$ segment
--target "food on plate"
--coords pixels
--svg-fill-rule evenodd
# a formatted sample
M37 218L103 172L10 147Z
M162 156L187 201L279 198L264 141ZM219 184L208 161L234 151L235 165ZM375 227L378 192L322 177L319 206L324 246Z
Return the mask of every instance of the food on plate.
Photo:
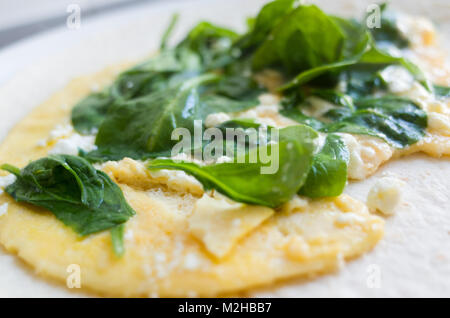
M77 264L82 270L82 287L101 294L117 296L213 296L236 292L295 276L310 276L335 270L346 260L370 251L383 236L384 221L379 213L392 215L401 197L395 180L383 179L371 191L366 205L343 192L349 180L362 180L373 174L386 161L416 152L423 152L435 157L448 156L450 152L449 70L445 68L445 55L436 42L434 30L428 21L390 12L383 4L380 28L368 28L367 16L358 21L329 15L314 5L304 5L292 0L277 0L266 4L256 16L248 20L248 30L242 34L207 22L199 22L175 47L168 44L176 18L170 23L157 54L136 66L117 65L94 75L77 79L36 109L15 127L1 145L0 242L8 250L16 253L42 275L66 281L68 265ZM63 101L74 106L70 109L59 107ZM103 87L100 91L91 92L93 85Z

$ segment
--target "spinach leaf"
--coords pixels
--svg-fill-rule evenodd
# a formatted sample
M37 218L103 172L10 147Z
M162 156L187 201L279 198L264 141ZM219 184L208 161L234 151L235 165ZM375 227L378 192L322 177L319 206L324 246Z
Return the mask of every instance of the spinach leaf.
M450 87L448 87L437 85L435 85L433 86L435 95L438 95L436 96L446 98L450 97Z
M370 98L360 99L355 101L356 111L343 116L337 121L326 126L323 130L327 132L342 132L372 135L383 139L396 148L402 148L412 144L418 141L424 136L427 125L427 114L411 101L403 98L390 96L385 96L378 98Z
M397 16L393 11L387 10L387 4L383 3L380 7L381 11L381 28L373 27L375 28L368 28L377 43L383 45L392 45L398 48L403 48L408 47L409 43L408 39L401 33L397 25Z
M313 162L305 183L300 190L298 194L313 198L338 196L342 193L346 185L347 179L347 168L349 157L349 153L345 144L337 134L328 134L325 140L325 144L318 154L314 156Z
M317 130L319 130L323 128L325 124L319 120L313 117L305 115L298 107L293 107L289 108L285 108L280 111L280 114L293 120L301 124L303 124L311 127Z
M177 162L170 159L157 159L150 162L148 168L152 170L163 169L169 169L182 170L198 179L207 190L213 188L239 202L268 206L274 208L288 201L298 191L305 181L311 164L314 147L314 143L317 133L309 127L300 125L284 128L279 131L279 143L265 145L252 149L242 158L237 157L235 162L224 163L202 166L188 162ZM261 168L269 166L275 162L267 161L261 157L261 150L273 155L278 165L276 172L269 174L263 174ZM257 159L254 164L250 160L254 155Z
M114 252L118 257L122 257L123 256L125 252L124 243L124 233L125 227L123 223L112 228L110 232L111 234L111 240Z
M81 101L73 108L72 113L72 123L76 131L85 134L89 134L96 130L100 126L104 119L108 110L114 99L110 96L108 92L102 92L89 95Z
M355 109L355 108L352 97L341 92L339 92L335 90L327 89L312 89L310 93L312 96L316 96L328 102L336 105L345 107L351 110Z
M235 57L233 53L233 42L237 39L238 34L229 29L217 26L207 22L201 22L192 29L184 40L177 45L176 50L181 50L186 49L198 55L201 61L203 71L207 71L223 67L234 61Z
M247 53L252 52L265 41L274 27L279 24L288 13L293 10L296 0L277 0L264 5L255 19L253 24L249 32L238 40L236 47L247 52Z
M377 92L386 90L386 86L384 82L380 76L380 71L387 67L389 64L357 64L352 66L341 72L340 76L340 80L345 83L345 93L350 96L354 98L361 98L367 96L373 95Z
M97 170L85 160L79 157L67 155L54 155L32 162L21 170L10 165L3 165L1 168L15 174L18 179L4 190L18 202L26 202L49 210L61 221L82 236L113 228L127 221L135 212L127 203L120 189L104 172ZM116 238L115 244L116 250L119 243ZM113 235L118 238L118 234Z
M281 114L294 120L299 123L308 125L322 132L342 132L371 135L383 139L394 147L402 148L412 144L418 141L424 136L427 125L427 114L409 99L387 95L379 97L353 98L351 96L328 90L310 89L307 95L289 99L285 99L283 105L284 107ZM337 106L326 112L321 120L305 115L301 110L306 97L311 95L320 97Z
M286 15L274 29L264 43L255 52L253 58L253 66L255 70L259 70L265 67L272 66L282 67L287 74L297 74L306 70L338 61L341 56L343 47L344 35L339 27L333 20L314 5L303 5L298 7Z
M169 39L177 23L179 18L179 14L174 14L171 19L168 26L163 34L162 38L161 39L160 49L162 50L166 49Z
M170 139L175 128L187 128L191 133L194 129L194 120L204 120L210 113L241 111L255 106L259 103L251 94L241 91L243 87L232 89L220 86L221 76L213 74L206 74L191 79L172 88L147 95L143 97L112 105L97 135L96 144L99 148L86 156L90 158L116 160L126 157L138 159L156 157L167 153L176 142ZM230 98L224 95L239 97L239 100ZM238 82L238 86L242 84L242 79ZM245 100L244 96L251 97Z
M72 110L72 123L74 127L79 133L88 134L94 130L98 129L105 118L110 107L116 102L121 102L142 96L177 85L185 80L197 75L200 68L200 61L197 55L187 50L165 50L160 54L120 74L113 84L103 92L99 93L94 93L81 100Z

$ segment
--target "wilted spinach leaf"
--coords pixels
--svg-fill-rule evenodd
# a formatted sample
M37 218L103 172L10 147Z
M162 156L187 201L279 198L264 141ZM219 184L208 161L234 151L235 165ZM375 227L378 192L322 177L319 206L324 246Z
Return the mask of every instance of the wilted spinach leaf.
M305 183L300 190L298 194L313 198L339 196L343 191L347 181L347 168L349 157L349 153L345 144L337 134L328 134L325 140L325 144L318 154L314 156L313 162Z
M270 66L277 66L282 67L285 72L289 74L296 74L309 69L338 61L341 56L344 39L344 35L339 27L333 20L314 5L302 5L290 12L275 26L270 35L266 40L255 52L253 58L253 67L257 70Z
M182 170L198 179L207 190L213 188L239 202L268 206L274 208L290 200L304 183L311 164L314 147L314 143L317 133L309 127L300 125L284 128L279 131L279 143L265 145L252 149L242 158L236 158L236 162L224 163L202 166L188 162L179 162L169 159L157 159L150 162L148 168L152 170L161 169L169 169ZM268 168L274 164L279 168L272 173L263 174L261 168ZM266 151L272 155L273 161L261 157L261 151ZM254 164L250 160L254 155L258 159Z
M116 103L112 106L99 130L96 141L97 149L86 156L91 158L116 160L126 157L138 159L154 157L169 152L171 148L177 141L171 140L172 131L177 128L185 128L192 132L194 128L194 120L204 120L210 113L241 111L256 106L258 102L251 93L245 93L239 86L235 89L225 88L220 85L210 85L220 83L223 77L213 74L206 74L191 79L170 89L153 93L140 98L120 103ZM228 98L237 94L238 99ZM243 98L247 95L250 99Z
M417 142L424 136L427 125L427 117L426 112L422 110L410 100L398 97L390 96L385 96L378 98L368 98L356 100L355 104L357 107L356 111L344 116L338 121L326 126L323 130L327 132L342 132L372 135L383 139L396 148L402 148Z
M104 172L97 170L89 163L80 157L65 155L56 155L40 159L31 163L21 170L10 165L3 165L1 168L15 174L18 179L4 190L18 202L26 202L49 210L61 221L82 236L113 228L127 221L135 212L127 203L120 189ZM120 248L115 245L115 249Z
M236 45L239 49L244 50L246 54L253 52L255 48L259 47L267 38L274 27L280 23L283 18L285 18L288 13L293 10L296 0L278 0L269 3L262 7L248 33L241 37Z
M450 97L450 87L447 87L438 85L434 85L434 91L435 93L438 97L442 97L446 98Z
M404 48L408 46L409 42L407 38L401 33L397 25L397 17L394 11L387 10L387 5L388 4L384 3L380 5L381 14L380 27L374 27L369 29L375 40L375 41L381 45L392 45L398 48Z

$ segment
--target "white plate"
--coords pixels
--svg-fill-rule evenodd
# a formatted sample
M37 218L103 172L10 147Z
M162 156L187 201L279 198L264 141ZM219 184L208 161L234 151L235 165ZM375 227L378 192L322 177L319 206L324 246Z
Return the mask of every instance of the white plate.
M0 140L4 138L11 127L35 107L75 77L100 70L109 65L126 60L135 60L143 57L158 47L160 36L167 24L172 13L178 12L182 15L174 37L179 38L194 24L202 19L242 29L246 16L254 14L266 0L236 0L218 1L206 0L188 1L174 0L139 6L111 13L90 21L81 20L81 29L73 30L64 27L32 37L0 52ZM396 173L408 178L408 185L405 191L405 201L415 203L403 206L395 216L387 219L386 236L373 251L347 265L337 273L320 277L310 281L296 280L251 292L253 296L303 297L351 296L450 296L450 199L448 179L450 179L450 163L449 159L437 160L422 156L414 156L385 165L382 170ZM15 257L0 249L0 297L68 297L85 295L67 289L61 284L50 282L34 274L30 268ZM438 22L446 34L449 29L449 5L447 0L436 1L392 1L394 6L406 12L428 16ZM308 1L316 3L328 12L360 16L371 1L344 1ZM364 200L370 186L381 172L361 183L351 185L347 191ZM380 288L370 288L371 275L380 272Z

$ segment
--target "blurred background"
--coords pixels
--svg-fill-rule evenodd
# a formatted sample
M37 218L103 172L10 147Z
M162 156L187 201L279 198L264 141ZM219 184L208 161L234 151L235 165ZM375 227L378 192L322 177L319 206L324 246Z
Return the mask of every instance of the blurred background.
M89 20L100 15L134 6L155 3L165 3L181 1L189 1L187 0L31 0L0 0L0 50L6 46L25 38L40 32L49 30L53 28L63 26L72 12L78 7L81 11L83 19ZM447 21L441 27L445 33L450 31L450 0L438 0L414 1L414 5L411 5L410 0L391 0L390 3L395 7L398 5L408 12L414 14L432 17L438 21ZM329 6L333 7L342 6L345 12L345 1L333 0L335 1L328 0L324 1L318 0L303 0L306 2L320 4L325 10ZM381 3L385 0L360 1L361 7L361 12L368 3ZM225 2L228 0L207 0L210 1Z
M148 3L160 2L165 0L32 0L0 0L0 49L19 40L34 34L51 29L65 24L69 15L75 11L78 6L81 10L83 15L83 19L92 17L115 10L139 4Z

